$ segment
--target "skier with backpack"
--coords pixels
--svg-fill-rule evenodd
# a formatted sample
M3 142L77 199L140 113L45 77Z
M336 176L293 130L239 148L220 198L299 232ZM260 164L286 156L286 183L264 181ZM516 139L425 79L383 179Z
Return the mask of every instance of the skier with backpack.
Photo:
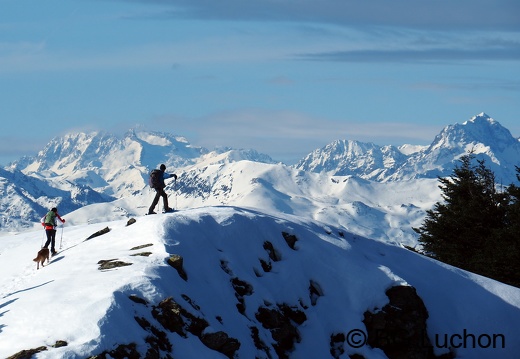
M173 212L173 209L169 207L168 202L168 197L164 190L165 186L165 179L172 178L172 176L176 182L178 176L175 174L170 174L165 172L166 168L165 164L161 164L159 169L154 169L150 174L149 180L149 184L151 188L155 189L156 193L153 201L149 209L148 214L157 214L154 210L159 201L160 197L163 197L164 212Z
M57 208L53 207L43 218L42 216L41 222L44 227L46 234L47 240L43 247L44 248L48 248L49 244L51 245L51 254L54 255L57 253L55 249L55 239L56 235L57 219L58 219L63 223L65 223L65 219L61 218L58 212Z

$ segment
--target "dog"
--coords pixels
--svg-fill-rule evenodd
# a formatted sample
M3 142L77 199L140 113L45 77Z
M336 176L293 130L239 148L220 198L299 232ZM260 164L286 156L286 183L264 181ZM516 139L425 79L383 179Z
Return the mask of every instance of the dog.
M36 262L37 262L37 269L39 269L39 266L41 262L42 267L44 267L44 263L46 259L48 264L50 260L50 252L48 248L43 248L37 252L37 257L32 260Z

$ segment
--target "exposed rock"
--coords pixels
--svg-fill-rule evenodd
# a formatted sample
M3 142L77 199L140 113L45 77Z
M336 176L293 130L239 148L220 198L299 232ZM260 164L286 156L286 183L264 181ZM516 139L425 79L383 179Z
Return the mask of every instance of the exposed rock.
M266 354L268 358L272 358L269 346L268 346L261 340L260 335L259 329L255 326L251 326L253 327L250 327L251 332L251 336L255 345L256 348L266 353Z
M262 259L260 259L260 263L264 272L270 272L272 270L272 266L271 262L268 262ZM261 275L256 275L259 276Z
M98 262L99 266L98 270L105 270L132 265L132 263L122 262L124 261L119 261L115 259L112 259L108 260L101 260Z
M187 337L188 332L196 336L209 348L220 352L231 358L233 357L235 352L239 349L240 343L237 339L229 337L227 333L221 331L214 333L202 333L210 325L206 320L195 316L187 311L170 297L161 302L153 308L152 313L153 317L166 329L176 333L183 337Z
M307 320L305 313L295 308L291 307L286 304L282 304L274 308L260 307L255 315L256 319L261 323L263 327L269 330L273 339L276 343L273 346L279 358L289 358L288 353L293 350L295 342L299 342L301 339L298 330L294 324L300 325Z
M205 328L209 325L206 320L197 317L187 311L170 297L162 301L156 306L154 306L152 313L153 317L166 329L172 332L174 332L186 338L186 333L189 332L199 337Z
M244 296L248 296L252 294L253 293L253 289L252 285L236 277L231 279L232 286L235 291L235 296L238 300L240 302L236 305L238 310L241 314L245 314L245 305Z
M141 252L139 253L131 254L131 256L142 256L147 257L151 255L153 253L151 252Z
M227 274L231 276L233 275L233 273L231 269L229 267L228 262L224 260L220 260L220 266L223 271Z
M137 221L136 220L135 218L130 218L127 222L126 226L128 226L133 224Z
M138 295L129 295L129 299L136 303L146 305L149 303L144 299L143 298L136 296Z
M105 351L100 354L88 357L87 359L141 359L140 353L136 349L136 343L131 343L129 344L121 344L115 349L111 351Z
M270 260L269 261L263 260L265 259L260 259L260 263L262 268L264 272L270 272L272 269L272 265L271 261L276 262L281 260L281 254L276 250L271 242L267 241L265 241L263 245L263 247L266 251L268 255ZM255 272L258 277L262 275L259 271L259 273Z
M209 348L217 351L224 354L229 358L233 358L235 353L240 347L240 343L237 339L229 337L224 331L219 331L214 333L207 333L203 334L200 338L203 344L204 344Z
M281 260L281 256L279 252L275 249L272 243L268 241L265 241L263 245L263 247L266 251L268 254L270 259L276 262Z
M175 269L183 280L187 281L188 278L186 273L184 269L183 268L183 257L179 255L175 254L173 254L167 261L167 263Z
M5 359L31 359L33 355L43 351L45 351L48 349L44 346L41 346L36 348L25 350L23 350Z
M282 232L282 234L286 242L291 249L296 250L295 245L297 241L298 240L296 236L288 233L286 232Z
M139 325L146 331L150 333L150 335L146 337L145 341L149 344L149 348L147 357L155 357L155 354L157 354L157 358L160 351L171 352L172 348L172 345L168 338L167 334L154 326L144 318L135 316L134 318Z
M170 331L178 334L183 337L186 337L185 324L181 311L183 311L182 307L177 303L170 297L161 302L153 308L152 313L153 317L166 329Z
M58 348L68 346L68 343L65 341L61 340L57 340L55 344L51 346L54 348Z
M200 307L188 296L186 294L182 294L181 297L195 309L195 310L200 311Z
M312 305L315 306L319 297L323 296L323 292L320 285L316 282L312 280L310 280L309 289L309 295L311 302Z
M13 355L6 358L7 359L30 359L34 356L32 355L48 350L46 346L39 346L41 347L33 348L34 349L23 350ZM69 344L65 341L61 340L57 340L54 345L50 347L57 348L66 346Z
M151 243L147 244L141 245L131 248L130 250L137 250L145 248L151 246L153 246L153 244Z
M368 311L364 313L364 322L366 326L368 335L367 342L372 347L382 349L389 359L407 358L414 359L427 359L436 358L433 351L433 347L428 337L427 332L426 321L429 315L425 306L422 300L417 294L415 288L408 286L393 286L385 292L390 302L379 311L374 313Z
M336 333L338 334L333 334L331 335L330 344L330 353L333 358L338 359L343 355L345 351L344 348L344 343L346 339L345 334L343 333Z
M93 238L107 233L110 232L110 228L108 227L107 227L103 229L98 231L91 235L85 240L88 240Z

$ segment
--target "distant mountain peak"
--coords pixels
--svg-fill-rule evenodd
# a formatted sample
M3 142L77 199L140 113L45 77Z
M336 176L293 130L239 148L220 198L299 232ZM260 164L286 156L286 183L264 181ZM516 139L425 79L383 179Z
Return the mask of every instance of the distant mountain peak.
M458 159L462 155L472 152L481 159L485 159L487 163L498 176L508 182L513 182L516 177L514 170L520 156L520 147L519 140L514 138L508 130L486 113L482 112L466 121L446 126L435 138L429 146L417 146L405 145L397 147L389 146L381 146L349 140L337 140L320 149L313 152L297 163L296 168L316 172L324 171L337 175L354 175L366 179L380 181L399 180L422 177L433 178L450 175Z

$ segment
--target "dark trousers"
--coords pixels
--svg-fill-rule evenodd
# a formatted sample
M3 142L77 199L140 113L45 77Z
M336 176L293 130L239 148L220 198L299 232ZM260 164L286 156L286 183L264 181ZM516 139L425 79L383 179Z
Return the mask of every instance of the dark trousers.
M153 212L155 208L159 201L160 197L164 198L163 199L164 210L165 210L169 209L168 202L168 197L164 190L165 189L159 188L161 189L156 189L156 194L152 203L149 209L149 213Z
M47 240L44 246L46 248L48 248L49 244L51 244L51 252L55 252L55 244L56 230L54 229L46 229L46 232Z

